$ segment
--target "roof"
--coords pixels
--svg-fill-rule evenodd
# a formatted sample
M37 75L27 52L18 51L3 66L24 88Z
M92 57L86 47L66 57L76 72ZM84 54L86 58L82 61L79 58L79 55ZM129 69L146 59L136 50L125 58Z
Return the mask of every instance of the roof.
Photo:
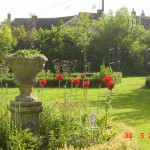
M13 26L19 27L18 26L24 25L26 29L30 29L34 27L36 27L36 29L42 28L43 29L51 29L52 25L57 26L61 25L60 22L61 20L66 25L70 24L74 19L79 21L80 20L76 15L74 16L59 17L57 18L37 18L37 16L32 16L32 18L16 18L11 22ZM99 10L98 8L97 13L80 12L78 15L79 16L82 14L86 15L87 14L91 15L90 16L90 19L93 20L98 19L101 15L103 12L100 8Z
M60 22L62 19L63 23L67 22L72 18L75 16L67 16L67 17L51 18L37 18L35 22L31 20L33 19L31 18L16 18L12 21L12 25L15 26L19 26L24 25L26 29L29 29L33 27L34 26L36 26L37 29L41 28L44 29L51 29L52 24L53 25L56 26L60 25Z

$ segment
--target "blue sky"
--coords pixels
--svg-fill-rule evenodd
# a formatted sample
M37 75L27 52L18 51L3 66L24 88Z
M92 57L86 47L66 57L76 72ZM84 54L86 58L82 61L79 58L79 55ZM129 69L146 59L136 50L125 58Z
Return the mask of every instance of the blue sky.
M0 0L0 22L7 18L7 13L10 12L12 17L12 21L15 18L28 18L33 14L37 15L40 19L42 17L45 18L56 17L65 16L69 16L74 15L79 13L77 12L96 12L97 9L101 8L101 6L102 0ZM141 15L142 9L144 9L146 16L150 16L149 0L104 0L105 2L105 11L107 14L110 9L114 11L115 11L122 7L126 7L131 11L134 7L137 12L137 15Z

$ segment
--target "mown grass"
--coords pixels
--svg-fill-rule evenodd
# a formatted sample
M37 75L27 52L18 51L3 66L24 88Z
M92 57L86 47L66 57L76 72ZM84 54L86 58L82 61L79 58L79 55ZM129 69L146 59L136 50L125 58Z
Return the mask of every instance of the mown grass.
M113 90L114 96L112 96L111 103L112 104L111 115L112 120L117 120L121 121L130 126L134 129L136 133L135 133L138 140L138 144L142 150L149 150L150 148L150 96L150 92L149 90L144 88L145 81L145 77L126 77L128 78L123 78L122 82L123 83L117 84ZM35 95L42 101L44 106L52 104L52 103L64 101L77 102L83 107L83 110L86 109L85 104L84 93L85 91L81 88L72 88L66 87L68 88L34 88L33 93ZM104 112L105 101L106 99L105 93L109 90L105 88L89 88L87 92L88 95L87 100L88 111L94 112L95 111L100 114L102 115ZM9 105L9 101L19 94L19 92L18 88L3 88L0 92L0 100L3 101L7 102ZM144 138L141 138L139 134L144 133ZM122 135L122 138L124 138L124 135ZM5 106L2 108L6 108Z

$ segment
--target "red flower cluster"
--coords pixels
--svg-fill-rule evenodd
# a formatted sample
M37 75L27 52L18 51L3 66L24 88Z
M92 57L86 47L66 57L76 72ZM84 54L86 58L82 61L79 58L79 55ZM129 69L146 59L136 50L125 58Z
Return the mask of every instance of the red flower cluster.
M63 75L61 74L57 74L56 77L57 80L62 80L63 79Z
M109 81L106 85L109 90L112 90L114 87L115 83L113 81Z
M47 84L47 80L39 80L39 86L43 86L42 87L46 85Z
M80 79L79 78L75 78L71 81L72 83L72 85L79 85L80 81Z
M107 75L103 77L102 81L106 83L107 83L112 80L112 77L111 76L107 76Z
M85 78L86 77L85 74L80 74L81 79L82 78Z
M82 86L85 87L89 87L90 83L89 81L83 81Z
M102 80L102 81L106 83L106 87L110 90L112 90L113 89L115 84L112 80L112 77L110 76L104 76Z

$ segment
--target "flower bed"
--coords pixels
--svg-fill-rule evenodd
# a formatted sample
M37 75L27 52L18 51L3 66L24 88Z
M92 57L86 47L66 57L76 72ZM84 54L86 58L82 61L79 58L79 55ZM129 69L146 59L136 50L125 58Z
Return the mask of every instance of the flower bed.
M107 87L109 91L106 96L105 107L105 112L106 113L102 114L97 111L89 109L86 104L88 99L87 98L88 87L92 84L89 81L85 80L82 82L78 78L74 78L70 84L72 84L72 91L71 95L75 100L77 93L77 89L76 89L79 84L83 86L84 96L81 106L76 100L70 101L73 99L64 99L64 101L60 101L44 107L44 112L41 113L40 119L40 137L35 136L27 130L22 130L19 128L14 127L11 129L9 129L9 124L4 125L5 121L9 121L4 117L0 117L2 125L2 131L0 143L5 143L2 148L5 150L5 145L10 149L18 149L20 146L23 149L43 149L41 148L54 150L61 149L71 150L72 149L81 149L86 150L90 149L92 150L97 149L104 150L106 149L111 150L124 149L126 148L135 149L136 145L136 141L134 137L127 139L124 137L125 133L131 133L135 135L133 130L125 125L120 123L110 122L109 115L110 104L111 92L115 85L112 80L112 77L106 75L102 80ZM39 83L42 88L41 91L45 87L47 83L45 80L41 80ZM57 84L62 81L60 74L57 80ZM100 109L98 105L96 110ZM3 138L3 137L6 137L5 142Z

